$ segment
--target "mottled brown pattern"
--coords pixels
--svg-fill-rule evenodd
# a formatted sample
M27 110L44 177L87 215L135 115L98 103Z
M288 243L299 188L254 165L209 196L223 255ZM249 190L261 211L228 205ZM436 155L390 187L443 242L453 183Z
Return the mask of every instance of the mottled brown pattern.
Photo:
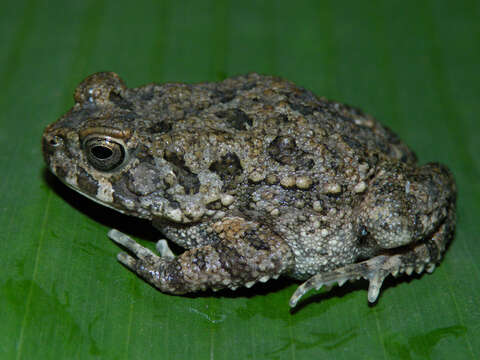
M390 274L432 271L454 235L456 190L453 176L445 166L435 163L418 166L415 154L390 130L362 111L347 105L317 97L311 92L279 78L254 74L225 79L221 82L193 84L152 84L130 89L115 73L97 73L85 79L74 92L75 106L57 121L46 128L43 137L43 153L49 168L66 184L97 202L126 214L151 220L167 239L187 250L175 258L164 242L159 242L159 257L117 231L110 231L110 237L128 250L118 255L120 262L163 291L177 294L204 289L236 288L283 275L308 281L299 287L291 302L292 307L310 288L363 277L369 280L368 301L376 301L383 279Z

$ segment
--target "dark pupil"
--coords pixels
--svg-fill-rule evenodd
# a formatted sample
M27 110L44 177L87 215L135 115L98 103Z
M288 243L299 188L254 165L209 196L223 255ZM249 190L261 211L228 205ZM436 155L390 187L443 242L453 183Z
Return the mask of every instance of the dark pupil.
M103 160L107 159L113 155L113 153L111 149L103 146L94 146L91 150L92 155L99 159Z

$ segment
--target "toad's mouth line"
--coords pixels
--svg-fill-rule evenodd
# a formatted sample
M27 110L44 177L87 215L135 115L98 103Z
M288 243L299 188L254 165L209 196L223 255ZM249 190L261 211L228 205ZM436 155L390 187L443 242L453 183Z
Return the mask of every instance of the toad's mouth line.
M68 187L76 192L81 195L95 202L96 203L109 208L116 211L126 215L128 215L126 212L120 209L116 208L110 203L97 198L97 197L87 194L74 185L70 183L65 179L58 176L52 171L60 181Z

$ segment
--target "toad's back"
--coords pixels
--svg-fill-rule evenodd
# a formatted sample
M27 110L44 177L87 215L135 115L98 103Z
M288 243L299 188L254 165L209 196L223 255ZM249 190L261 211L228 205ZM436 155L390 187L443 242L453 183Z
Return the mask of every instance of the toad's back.
M204 133L214 132L225 135L225 140L243 138L243 145L260 146L250 143L254 141L262 143L264 151L272 139L278 136L287 136L295 139L297 145L290 144L280 149L292 151L296 149L318 154L318 147L327 146L342 156L348 153L367 152L381 153L387 156L407 162L415 162L415 156L395 134L361 111L343 104L316 97L313 93L283 79L255 74L251 74L214 83L203 83L190 85L173 83L160 85L153 84L138 88L128 89L125 96L117 105L134 108L137 118L143 119L134 127L146 135L170 132L190 132L204 130Z

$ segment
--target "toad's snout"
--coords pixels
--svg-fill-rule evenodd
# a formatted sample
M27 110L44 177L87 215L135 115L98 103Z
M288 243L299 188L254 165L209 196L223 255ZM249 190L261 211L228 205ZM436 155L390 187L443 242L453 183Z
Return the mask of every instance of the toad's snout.
M70 160L65 154L65 139L62 135L55 131L51 131L49 126L47 127L44 132L42 136L42 151L45 162L51 171L56 175L62 179L65 178L68 171L68 166L72 165Z

